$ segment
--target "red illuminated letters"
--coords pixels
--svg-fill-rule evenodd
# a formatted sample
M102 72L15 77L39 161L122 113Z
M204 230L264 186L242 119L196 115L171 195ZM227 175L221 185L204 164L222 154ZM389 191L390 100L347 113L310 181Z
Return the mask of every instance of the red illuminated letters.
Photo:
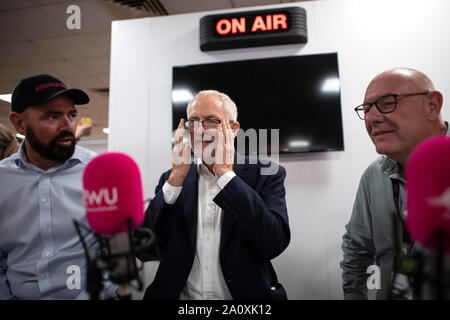
M287 23L287 16L284 14L274 14L273 17L273 29L276 30L277 30L280 25L282 29L286 29L288 28Z
M233 18L232 21L232 33L234 34L238 33L237 32L238 29L240 33L245 33L246 29L245 22L245 17L241 17L239 22L236 18Z
M265 25L264 21L261 16L257 16L254 21L253 26L251 30L253 32L260 30L262 31L266 31L267 29Z
M251 32L255 32L259 30L261 31L278 30L280 26L282 30L283 29L287 29L287 18L285 14L276 14L272 15L268 15L266 16L266 20L265 22L262 16L257 16L254 21L251 31Z
M229 20L225 19L222 19L218 21L216 25L216 29L217 33L221 35L225 35L229 33L231 29L231 24Z
M237 18L232 18L231 22L227 19L222 19L217 22L216 27L216 31L221 35L225 35L231 32L231 33L235 34L239 31L241 33L245 33L245 17L241 17L239 21Z
M256 16L254 20L252 25L251 32L264 31L276 30L281 29L287 29L287 18L286 14L274 14L265 16L265 21L263 16ZM219 35L226 35L230 33L234 34L241 33L246 33L246 17L238 18L233 18L230 20L225 18L220 20L216 23L216 30Z

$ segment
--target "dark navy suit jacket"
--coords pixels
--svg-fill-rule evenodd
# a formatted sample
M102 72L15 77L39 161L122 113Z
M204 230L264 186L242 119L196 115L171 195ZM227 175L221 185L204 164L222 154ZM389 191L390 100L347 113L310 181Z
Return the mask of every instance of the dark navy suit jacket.
M220 244L220 261L223 275L233 299L244 300L288 299L285 290L279 282L270 260L282 253L290 242L290 234L285 196L284 181L287 172L281 165L274 175L261 175L260 169L270 164L248 164L248 158L246 164L234 164L233 171L237 174L213 200L223 211L222 229ZM181 192L176 202L171 205L165 203L162 187L169 177L170 169L162 175L156 188L155 195L147 210L143 227L150 227L156 234L161 254L161 261L153 282L146 290L144 299L177 300L184 287L192 267L196 250L198 190L198 178L197 165L192 163ZM138 256L141 260L146 261L146 257Z

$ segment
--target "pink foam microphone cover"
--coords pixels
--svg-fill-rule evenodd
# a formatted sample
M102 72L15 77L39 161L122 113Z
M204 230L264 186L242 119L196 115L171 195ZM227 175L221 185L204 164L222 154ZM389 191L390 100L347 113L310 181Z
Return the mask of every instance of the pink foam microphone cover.
M438 244L438 238L436 230L444 230L447 234L444 240L444 248L445 252L450 253L450 138L442 137L438 137L429 139L422 143L415 149L410 157L406 170L407 188L407 209L408 213L406 221L409 230L413 239L430 249L436 251Z
M108 152L97 156L90 161L86 167L83 174L83 179L84 199L87 219L89 224L94 232L108 235L117 233L127 231L127 218L131 218L132 228L139 226L143 221L144 217L143 189L139 167L131 157L125 154L116 152Z

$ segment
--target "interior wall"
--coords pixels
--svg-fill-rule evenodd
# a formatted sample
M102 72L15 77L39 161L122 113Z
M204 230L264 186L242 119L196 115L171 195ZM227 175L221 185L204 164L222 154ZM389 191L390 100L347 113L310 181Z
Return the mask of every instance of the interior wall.
M203 52L199 48L199 19L209 12L112 22L112 29L109 122L111 131L108 142L108 149L129 153L139 164L143 178L145 197L152 197L160 174L171 167L171 108L172 66L282 56L338 52L345 151L314 153L280 157L280 163L287 169L286 194L292 236L290 246L273 262L279 278L284 285L290 299L342 299L341 274L339 262L342 258L341 241L345 225L349 220L357 186L362 172L377 155L361 121L352 109L362 102L366 86L375 75L387 69L400 66L417 68L429 75L444 96L443 116L448 121L450 112L446 102L450 94L450 84L448 78L450 71L450 22L448 18L450 2L446 0L325 0L260 7L267 8L299 5L307 10L308 43L304 45L289 45ZM151 282L158 264L152 262L145 265L145 286ZM137 293L134 298L139 298L143 293Z

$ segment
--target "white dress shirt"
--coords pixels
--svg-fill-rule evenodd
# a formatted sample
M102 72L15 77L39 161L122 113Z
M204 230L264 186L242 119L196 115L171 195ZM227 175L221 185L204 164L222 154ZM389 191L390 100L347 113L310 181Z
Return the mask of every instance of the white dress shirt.
M200 163L197 165L198 175L198 216L197 233L196 252L192 268L189 275L185 286L180 295L180 300L231 300L232 298L224 279L221 267L219 254L222 222L222 218L223 210L213 202L214 197L237 175L232 171L228 172L219 178L209 171L204 164ZM176 187L172 186L166 181L163 187L164 200L168 204L174 204L181 192L182 187Z

